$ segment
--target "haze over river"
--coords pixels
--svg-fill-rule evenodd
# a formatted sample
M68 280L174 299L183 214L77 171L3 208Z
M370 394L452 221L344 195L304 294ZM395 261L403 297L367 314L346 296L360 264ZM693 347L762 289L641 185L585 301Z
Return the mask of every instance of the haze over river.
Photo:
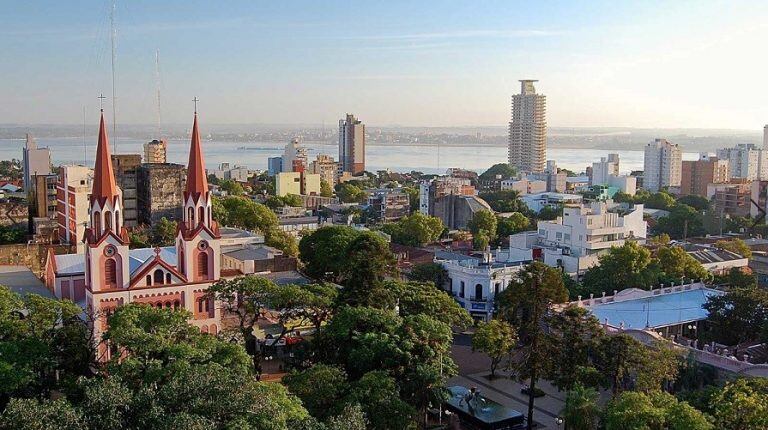
M422 145L411 144L407 145L369 145L366 149L366 166L369 171L388 169L400 172L416 170L428 173L444 173L447 168L456 167L482 172L490 166L507 160L507 148L499 146L457 145L447 146ZM246 142L202 141L207 169L215 169L221 163L227 162L231 165L244 165L252 169L267 169L267 157L281 156L286 142ZM555 159L559 167L569 169L578 173L610 152L619 154L622 172L643 169L643 151L625 150L548 148L547 159ZM38 147L50 147L54 165L65 164L84 164L92 166L96 148L96 139L87 138L85 147L81 138L38 138ZM189 151L189 140L168 140L168 161L186 165ZM0 159L22 159L23 140L0 139ZM130 139L121 139L116 143L111 141L112 153L143 153L144 140ZM338 159L337 145L315 142L304 142L310 162L318 154L326 154ZM697 153L683 153L683 160L697 159Z

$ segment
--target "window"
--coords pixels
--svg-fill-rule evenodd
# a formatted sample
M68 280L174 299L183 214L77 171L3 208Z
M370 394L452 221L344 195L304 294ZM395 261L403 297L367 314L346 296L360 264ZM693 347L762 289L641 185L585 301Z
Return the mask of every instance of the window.
M544 237L548 236L547 235L547 231L544 229L540 229L539 232L539 236Z
M500 291L501 285L501 283L496 282L494 288L494 295L498 295Z
M194 208L190 207L189 206L187 213L187 222L190 226L193 225L194 225Z
M115 231L118 232L119 232L120 228L120 219L119 215L120 215L119 211L115 211Z
M198 224L204 224L205 217L204 212L206 210L202 207L201 206L198 210Z
M110 230L112 226L111 214L109 211L105 211L104 214L104 226L105 230Z
M147 286L151 286L152 284L152 276L150 275L146 275L146 284Z
M205 299L201 298L202 299L198 299L198 313L202 313L203 312L203 308Z
M480 284L476 284L475 287L475 293L474 300L479 301L483 300L483 286Z
M571 239L571 235L567 233L565 234L564 235L564 240L566 241L570 241Z
M164 274L162 270L157 268L154 272L154 284L158 285L162 285L164 282Z
M170 273L166 273L166 280L165 278L166 284L171 284L172 278Z
M93 231L98 235L102 234L101 233L101 227L100 212L97 211L93 213Z
M115 260L110 258L105 261L104 273L105 279L107 286L113 287L117 284L116 273L116 264Z
M180 302L179 300L175 300L173 304L174 309L178 309L180 306Z
M197 271L198 277L203 279L207 279L209 273L208 268L208 254L205 252L200 252L198 255L197 267Z
M459 297L464 298L465 296L465 291L464 293L465 285L464 281L462 281L461 280L460 285Z
M556 232L556 238L557 240L561 240L562 238L562 233L560 232Z

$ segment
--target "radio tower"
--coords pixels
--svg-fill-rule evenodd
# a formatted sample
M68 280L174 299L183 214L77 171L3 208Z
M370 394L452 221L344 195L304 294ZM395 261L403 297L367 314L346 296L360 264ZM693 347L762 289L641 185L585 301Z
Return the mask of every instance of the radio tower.
M117 123L116 108L116 73L115 69L116 55L116 29L115 24L116 0L113 0L110 16L111 36L111 63L112 85L112 98L113 120L113 137L115 152L116 154L118 151Z

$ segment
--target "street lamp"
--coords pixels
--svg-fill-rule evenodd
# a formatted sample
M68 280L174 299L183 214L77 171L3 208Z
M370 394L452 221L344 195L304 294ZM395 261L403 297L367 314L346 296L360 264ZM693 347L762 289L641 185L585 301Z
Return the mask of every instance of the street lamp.
M559 427L564 424L564 418L562 417L556 417L555 420L556 425Z

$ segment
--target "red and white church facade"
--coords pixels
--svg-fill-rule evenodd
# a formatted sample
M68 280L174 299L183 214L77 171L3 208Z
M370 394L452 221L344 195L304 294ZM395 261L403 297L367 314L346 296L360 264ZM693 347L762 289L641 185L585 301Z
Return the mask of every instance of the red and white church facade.
M106 328L106 318L116 307L129 303L145 303L158 308L185 309L193 314L190 322L205 332L216 334L221 328L221 312L212 300L206 297L206 289L221 277L219 225L212 219L212 201L208 185L200 139L197 112L194 117L184 202L183 219L179 223L174 246L158 248L129 249L128 233L122 222L123 207L121 190L116 185L106 127L102 113L95 161L93 186L90 198L89 223L84 236L85 253L60 255L49 254L46 264L45 280L48 287L57 297L72 299L85 308L87 315L93 315L96 340ZM99 357L109 359L109 349L104 345L99 345Z

